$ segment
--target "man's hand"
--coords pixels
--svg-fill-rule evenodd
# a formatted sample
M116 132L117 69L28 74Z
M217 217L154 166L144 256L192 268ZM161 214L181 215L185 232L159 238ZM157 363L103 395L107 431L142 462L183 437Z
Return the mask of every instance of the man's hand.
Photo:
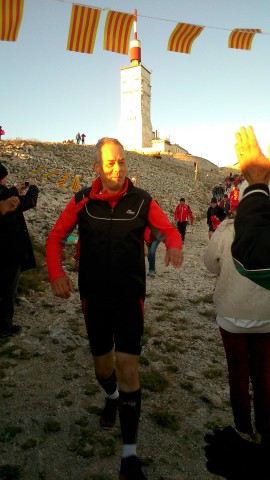
M166 251L165 260L165 266L167 266L171 263L174 268L180 268L183 262L183 251L175 248L171 248Z
M59 277L52 282L51 284L52 290L54 295L63 298L69 298L72 292L73 293L74 292L74 288L71 279L67 276L62 276L64 277Z
M240 127L240 131L235 134L237 142L235 148L241 171L250 185L258 183L264 183L268 186L270 179L270 162L261 151L252 127ZM269 157L270 155L270 145L269 147Z
M2 215L4 215L9 212L11 212L17 209L17 208L20 203L19 197L13 196L5 200L0 201L0 211Z

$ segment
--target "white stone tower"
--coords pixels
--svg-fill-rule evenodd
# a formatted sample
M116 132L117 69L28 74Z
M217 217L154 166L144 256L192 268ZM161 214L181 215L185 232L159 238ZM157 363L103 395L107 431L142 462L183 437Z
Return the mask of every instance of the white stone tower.
M130 58L131 66L121 68L121 104L120 139L123 144L125 149L130 150L140 150L146 147L151 147L153 135L150 115L151 89L150 81L151 73L141 63L141 43L137 38L137 10L134 11L134 37L130 44Z

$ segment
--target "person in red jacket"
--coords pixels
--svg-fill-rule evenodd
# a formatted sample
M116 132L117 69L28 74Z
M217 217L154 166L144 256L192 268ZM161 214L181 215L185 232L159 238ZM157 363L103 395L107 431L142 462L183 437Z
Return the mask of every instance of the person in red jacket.
M193 213L190 207L185 202L185 198L181 197L179 205L176 208L174 214L174 219L176 223L177 221L177 226L178 230L182 237L182 241L184 242L185 238L187 224L189 219L192 226L194 222L194 218Z
M123 444L119 477L122 480L146 480L136 450L137 431L140 416L141 392L138 369L139 357L141 350L144 318L143 311L146 285L144 247L144 233L147 226L151 229L156 238L164 242L166 247L165 264L179 268L182 264L183 258L181 236L149 193L135 186L127 176L127 168L123 146L117 139L103 138L96 144L96 159L93 170L99 175L92 185L76 193L64 209L48 237L46 252L49 277L54 295L68 299L74 290L72 282L62 267L62 250L65 239L78 223L80 241L79 264L79 287L87 331L93 357L96 377L99 383L107 395L105 405L100 417L100 424L104 427L113 427L118 407Z

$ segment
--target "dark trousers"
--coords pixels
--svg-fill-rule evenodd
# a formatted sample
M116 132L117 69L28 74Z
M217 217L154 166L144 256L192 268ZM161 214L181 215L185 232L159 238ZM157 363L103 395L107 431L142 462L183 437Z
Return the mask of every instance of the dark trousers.
M254 405L254 410L255 426L258 433L270 433L270 333L251 333L243 334L235 333L230 333L220 328L228 365L230 393L231 404L233 412L236 428L240 431L246 433L251 433L252 429L251 408L251 403L249 389L249 380L252 383L254 395L253 401Z
M182 237L183 242L184 241L186 232L187 225L187 221L183 222L177 222L177 226L178 230Z
M9 329L12 325L14 312L14 305L19 281L20 271L20 265L11 265L7 267L1 267L0 284L0 331L4 331Z
M149 271L154 271L155 273L155 260L156 250L160 242L157 240L153 240L153 241L149 247L148 250L148 257L149 267Z

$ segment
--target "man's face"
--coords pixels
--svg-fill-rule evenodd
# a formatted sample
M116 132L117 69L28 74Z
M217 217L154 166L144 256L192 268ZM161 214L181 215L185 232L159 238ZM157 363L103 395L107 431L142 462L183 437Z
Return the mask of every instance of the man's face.
M95 163L94 169L96 173L100 176L103 187L106 190L110 193L114 193L121 190L125 181L127 170L124 151L120 145L115 144L111 143L106 143L101 149L101 163Z
M180 200L180 205L185 205L185 202Z

